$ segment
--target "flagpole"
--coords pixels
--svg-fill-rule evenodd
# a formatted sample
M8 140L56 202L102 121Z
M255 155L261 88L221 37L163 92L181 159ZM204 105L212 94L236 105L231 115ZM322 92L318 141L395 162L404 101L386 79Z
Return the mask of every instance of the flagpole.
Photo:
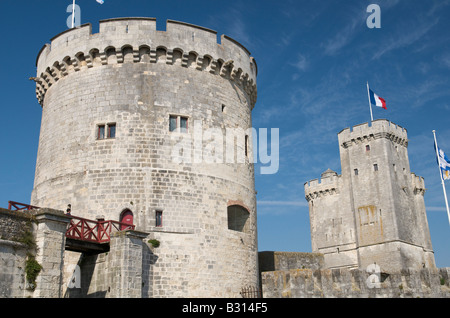
M73 0L72 13L72 28L74 28L75 20L75 0Z
M371 120L372 122L373 120L372 108L370 100L369 85L367 81L367 88L368 96L370 110Z
M445 200L446 208L449 221L450 224L450 215L449 208L446 191L445 187L445 183L442 175L442 171L440 165L440 161L439 157L437 141L436 137L435 130L431 131L433 132L434 137L436 154L438 163L439 172L443 189L444 196Z

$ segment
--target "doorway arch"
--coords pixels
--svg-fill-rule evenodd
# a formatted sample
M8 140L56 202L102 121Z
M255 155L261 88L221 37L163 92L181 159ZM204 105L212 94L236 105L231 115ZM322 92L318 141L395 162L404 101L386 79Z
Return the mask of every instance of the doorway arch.
M120 230L122 231L130 228L130 226L134 225L133 220L133 214L131 210L127 209L126 209L121 212L119 221L123 224L120 224Z

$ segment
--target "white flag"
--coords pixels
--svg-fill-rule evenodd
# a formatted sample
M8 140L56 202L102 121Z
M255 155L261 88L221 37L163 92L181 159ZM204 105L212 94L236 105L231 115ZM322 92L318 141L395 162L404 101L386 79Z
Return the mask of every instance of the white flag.
M441 169L444 181L445 180L450 180L450 173L449 175L450 169L450 161L446 155L443 150L441 150L438 146L438 163Z
M104 0L96 0L98 3L103 4L104 2Z

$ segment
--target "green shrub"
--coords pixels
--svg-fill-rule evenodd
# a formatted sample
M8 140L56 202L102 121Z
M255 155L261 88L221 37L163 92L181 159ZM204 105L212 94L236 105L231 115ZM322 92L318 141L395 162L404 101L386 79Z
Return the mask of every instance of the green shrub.
M154 248L158 248L160 246L160 242L159 241L155 239L152 239L147 242L150 243Z

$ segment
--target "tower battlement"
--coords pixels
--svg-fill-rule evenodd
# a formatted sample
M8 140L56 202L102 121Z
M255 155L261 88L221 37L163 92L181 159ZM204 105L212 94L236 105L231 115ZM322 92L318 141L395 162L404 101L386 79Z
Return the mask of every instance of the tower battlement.
M308 201L323 195L332 195L338 193L338 188L339 180L340 176L335 172L329 169L322 174L320 179L314 179L309 181L304 184L305 192L305 196Z
M217 32L206 28L182 22L170 20L166 21L166 31L157 31L155 18L117 18L99 21L99 33L92 34L92 24L85 24L77 28L67 30L53 37L50 44L45 44L39 53L36 61L37 71L37 77L32 78L36 83L36 96L42 107L47 90L56 82L72 73L88 68L111 64L132 63L164 63L170 65L175 65L207 72L229 79L238 85L249 97L251 108L255 105L257 97L256 79L257 73L256 61L245 47L230 37L222 34L220 44L217 40Z
M345 147L348 147L354 144L380 138L385 138L390 139L395 142L406 147L408 144L407 133L406 129L387 120L383 119L379 119L371 122L373 123L369 127L369 123L365 123L348 128L343 129L342 131L338 133L339 144Z
M424 178L420 176L418 176L414 173L411 173L411 180L413 188L414 194L419 194L424 195L426 190L425 185Z

